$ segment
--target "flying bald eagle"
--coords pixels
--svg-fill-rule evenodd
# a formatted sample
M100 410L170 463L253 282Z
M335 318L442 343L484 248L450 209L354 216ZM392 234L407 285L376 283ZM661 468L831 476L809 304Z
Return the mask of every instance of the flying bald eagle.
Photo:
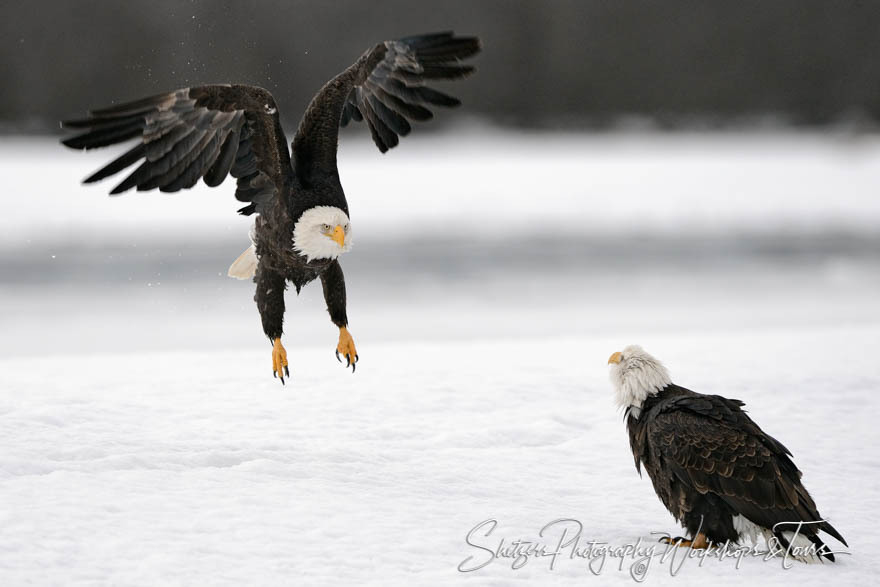
M83 181L88 184L111 176L142 160L140 166L109 193L118 194L130 189L172 192L193 187L200 178L209 186L218 186L229 174L237 179L236 198L248 204L238 211L245 215L258 214L251 235L252 245L230 266L230 276L255 279L257 304L265 333L272 343L273 376L289 376L287 355L281 341L287 281L297 289L320 277L331 321L340 329L336 357L344 356L353 373L359 358L347 325L345 283L338 257L352 248L352 231L346 198L340 183L336 158L339 127L353 120L366 120L375 144L383 154L411 131L410 121L425 121L433 117L430 106L457 107L459 100L426 86L426 80L463 78L475 69L460 62L480 51L480 40L445 32L385 41L369 49L351 66L325 84L309 104L292 143L292 157L288 151L275 100L266 89L240 85L214 85L186 88L91 112L88 118L63 122L63 126L81 132L61 142L75 149L93 149L137 138L137 145Z
M637 471L643 464L660 500L691 536L691 540L675 539L668 542L705 549L711 544L736 543L747 536L755 543L759 533L769 541L775 538L779 546L795 558L808 562L819 560L818 554L834 561L834 555L818 536L818 531L824 531L846 545L840 533L821 517L812 498L801 482L801 473L792 461L790 451L778 441L762 431L742 409L743 402L714 395L700 394L674 384L663 364L638 346L633 345L611 355L608 361L618 404L625 409L625 417Z

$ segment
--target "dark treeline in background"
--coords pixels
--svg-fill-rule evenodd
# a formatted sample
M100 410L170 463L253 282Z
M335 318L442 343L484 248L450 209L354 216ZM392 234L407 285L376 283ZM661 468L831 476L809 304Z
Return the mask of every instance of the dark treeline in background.
M643 117L664 124L729 124L767 117L790 124L826 124L850 119L869 124L880 120L880 1L817 0L620 0L480 1L442 0L225 2L154 0L107 1L80 0L49 2L3 2L0 11L0 129L10 132L43 132L55 129L60 118L82 115L84 110L184 86L216 82L246 83L264 86L275 94L290 133L313 93L375 41L445 28L482 37L485 51L476 61L478 76L453 89L466 103L466 113L510 125L563 128L612 123L626 117Z

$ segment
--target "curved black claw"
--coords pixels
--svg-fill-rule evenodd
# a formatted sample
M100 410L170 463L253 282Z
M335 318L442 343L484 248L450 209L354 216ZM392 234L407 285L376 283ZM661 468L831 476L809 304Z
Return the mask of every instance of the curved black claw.
M356 368L356 364L359 359L358 355L354 354L354 358L352 361L352 356L349 352L345 354L346 361L345 368L351 367L354 374ZM341 356L338 348L335 352L337 360L341 363Z
M287 365L284 366L285 375L286 375L289 379L290 375L289 369Z

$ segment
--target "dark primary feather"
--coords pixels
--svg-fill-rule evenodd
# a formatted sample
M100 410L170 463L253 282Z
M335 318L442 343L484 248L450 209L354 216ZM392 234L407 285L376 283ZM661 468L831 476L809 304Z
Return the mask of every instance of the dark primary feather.
M412 131L411 122L432 119L431 106L455 107L460 101L425 85L432 79L458 79L473 72L473 67L460 62L481 50L478 38L456 37L450 32L407 37L381 43L366 51L354 64L328 82L312 100L300 124L293 145L295 164L293 168L272 95L260 88L236 85L211 85L183 89L93 111L86 119L63 122L64 126L79 133L62 141L71 148L92 149L139 138L139 143L88 177L86 183L102 180L140 162L138 166L110 192L115 195L132 188L172 192L191 187L201 178L209 186L219 185L228 174L237 178L236 199L250 204L240 210L241 214L261 212L278 196L287 179L296 174L300 187L309 188L329 181L332 190L339 190L336 155L339 127L351 121L366 120L375 144L383 153Z
M474 37L455 37L452 31L408 37L381 43L366 52L351 66L325 85L313 99L300 124L293 146L295 168L298 176L308 178L316 171L335 171L338 127L345 126L351 121L366 121L375 144L383 153L397 145L400 137L409 134L412 121L425 121L433 117L430 106L454 107L460 104L457 99L424 85L431 80L458 79L473 73L474 68L460 62L480 51L480 40Z
M259 212L275 198L286 176L291 172L289 155L274 100L268 90L247 86L212 85L181 89L94 111L85 119L63 122L64 127L82 131L62 142L71 148L90 149L111 145L135 138L140 140L135 146L87 178L86 183L95 182L115 174L142 160L140 165L110 192L116 194L132 189L172 192L192 187L201 177L208 186L217 186L230 174L238 180L236 198L251 204L243 209L243 213Z
M451 32L434 34L410 37L394 41L387 41L373 50L375 54L382 53L382 58L367 74L362 83L356 84L347 98L347 103L367 120L375 143L382 152L397 145L399 136L405 136L410 129L405 117L423 121L430 112L425 106L430 105L453 107L461 104L457 99L425 86L426 81L434 79L459 79L475 71L472 66L462 64L461 60L476 54L481 49L477 38L455 38Z
M814 522L822 519L813 500L800 480L801 474L790 458L791 454L785 446L761 430L742 409L742 402L717 396L690 393L659 402L651 411L644 429L645 440L650 447L649 453L641 457L647 459L646 467L657 467L662 461L673 476L673 482L703 494L711 493L718 496L734 510L760 526L771 528L778 523L795 521ZM813 534L815 530L824 530L845 544L843 537L826 522L810 530L805 530L805 534Z

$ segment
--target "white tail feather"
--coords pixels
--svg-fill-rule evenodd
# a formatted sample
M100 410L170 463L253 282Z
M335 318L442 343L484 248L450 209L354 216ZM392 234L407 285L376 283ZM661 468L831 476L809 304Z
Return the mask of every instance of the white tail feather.
M247 249L233 262L228 271L228 276L241 280L251 279L255 274L258 262L258 259L255 252L255 246L253 244Z
M792 532L785 532L782 533L791 546L790 557L803 563L812 564L824 562L823 558L819 555L815 553L816 547L807 537L800 533L796 535Z
M788 553L788 557L801 562L809 564L824 562L823 558L815 552L817 547L800 531L796 536L793 532L785 531L782 536L790 543L791 549ZM757 546L759 535L763 535L769 546L771 540L776 540L771 530L753 523L742 515L733 516L733 527L739 532L741 540L748 539ZM783 555L784 549L777 543L776 549L780 549L778 555Z

